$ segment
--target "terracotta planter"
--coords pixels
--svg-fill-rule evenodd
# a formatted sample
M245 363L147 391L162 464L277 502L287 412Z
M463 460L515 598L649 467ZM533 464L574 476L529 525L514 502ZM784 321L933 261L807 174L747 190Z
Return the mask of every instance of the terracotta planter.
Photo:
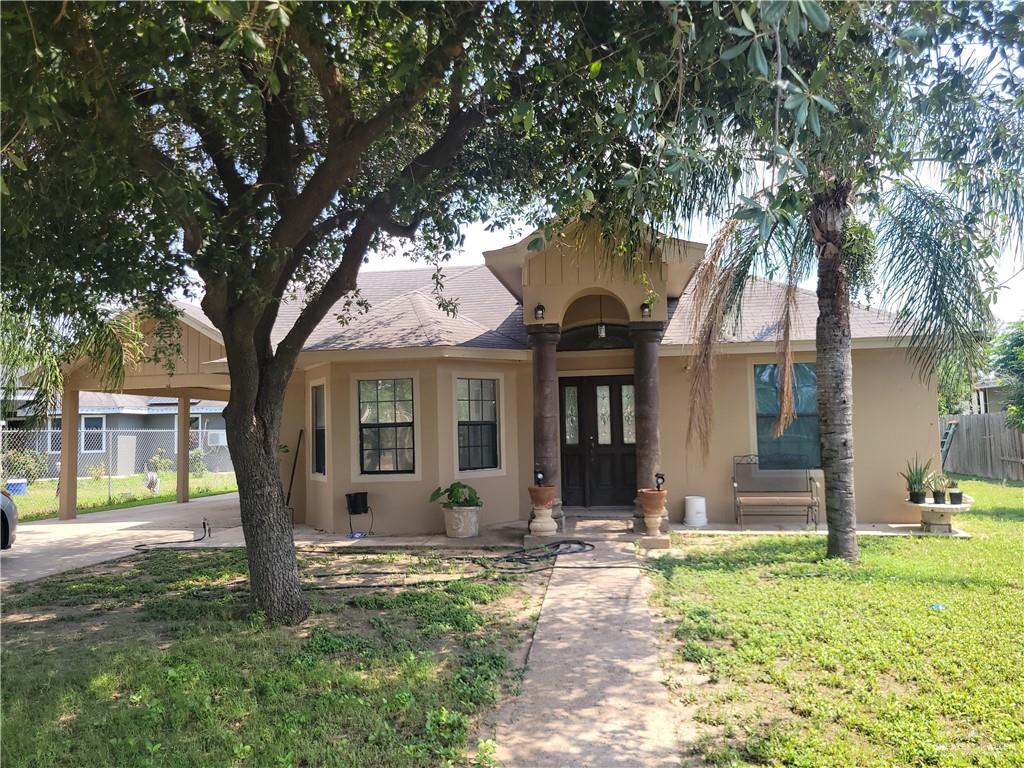
M637 502L644 519L647 535L656 535L660 533L661 520L664 515L667 496L667 490L645 489L639 489L637 496Z
M530 486L528 490L533 508L544 507L551 508L555 499L556 489L554 486Z
M481 507L444 507L446 535L451 538L471 538L479 535L479 514Z
M530 495L534 516L529 525L530 533L535 536L554 536L557 532L557 524L552 517L552 508L557 490L555 486L529 486L528 491Z

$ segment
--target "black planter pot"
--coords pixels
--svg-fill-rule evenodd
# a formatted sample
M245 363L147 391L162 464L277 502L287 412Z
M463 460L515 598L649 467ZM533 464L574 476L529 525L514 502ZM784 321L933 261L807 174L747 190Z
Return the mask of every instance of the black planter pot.
M359 515L368 513L368 492L355 492L346 494L347 511L349 515Z
M958 505L963 503L963 491L949 491L950 501L951 504Z
M909 492L909 499L911 503L920 504L924 503L926 499L926 493L922 491L920 492L915 492L911 491L913 492Z
M946 504L945 491L932 491L933 499L933 503L938 504Z

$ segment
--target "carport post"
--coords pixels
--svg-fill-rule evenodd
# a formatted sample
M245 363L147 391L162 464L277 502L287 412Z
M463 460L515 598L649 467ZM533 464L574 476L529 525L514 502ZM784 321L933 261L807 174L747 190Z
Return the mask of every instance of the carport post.
M189 501L189 465L190 433L190 397L178 397L177 432L177 442L176 499L177 503L185 503Z
M76 518L77 510L78 444L79 410L79 391L66 386L62 394L60 467L58 511L60 520L71 520Z

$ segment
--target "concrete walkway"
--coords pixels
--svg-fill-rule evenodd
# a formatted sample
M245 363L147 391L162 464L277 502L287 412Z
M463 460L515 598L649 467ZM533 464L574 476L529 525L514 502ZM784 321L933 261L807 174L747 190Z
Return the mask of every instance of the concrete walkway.
M227 530L240 528L240 515L237 493L195 499L185 504L171 502L84 514L71 521L45 520L19 524L14 545L0 554L0 584L32 580L134 554L134 545L154 542L187 540L202 532L202 520L207 519L213 528L215 539Z
M675 732L675 718L659 665L656 631L647 601L650 585L629 542L595 540L596 549L588 554L561 556L552 574L529 656L521 693L500 710L495 735L500 763L507 768L649 768L679 765L681 758Z

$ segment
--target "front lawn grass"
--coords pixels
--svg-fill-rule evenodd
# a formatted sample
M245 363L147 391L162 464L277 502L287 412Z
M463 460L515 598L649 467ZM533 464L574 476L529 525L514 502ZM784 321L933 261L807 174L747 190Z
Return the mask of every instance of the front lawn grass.
M176 500L176 474L172 472L160 472L160 493L152 493L144 487L145 474L111 477L109 484L107 478L78 478L77 506L80 514L145 505ZM58 508L57 480L38 480L28 486L26 494L13 497L17 505L20 521L25 522L56 517ZM190 498L196 498L238 491L234 472L207 472L199 477L189 476Z
M976 500L971 513L956 516L955 525L973 535L969 540L933 537L859 537L861 564L823 560L825 541L822 536L682 536L674 538L675 554L661 559L655 603L669 617L677 644L676 693L693 710L700 734L694 751L712 765L875 766L1024 766L1024 485L964 480L961 487Z
M476 714L496 701L519 663L518 649L531 623L545 575L499 578L461 562L412 553L364 554L302 553L301 568L315 612L302 627L269 626L260 616L247 616L246 562L243 550L169 551L164 550L16 587L4 593L2 702L3 736L0 757L4 766L269 766L419 767L469 763L466 750L475 744ZM443 578L440 583L416 587L410 582Z

